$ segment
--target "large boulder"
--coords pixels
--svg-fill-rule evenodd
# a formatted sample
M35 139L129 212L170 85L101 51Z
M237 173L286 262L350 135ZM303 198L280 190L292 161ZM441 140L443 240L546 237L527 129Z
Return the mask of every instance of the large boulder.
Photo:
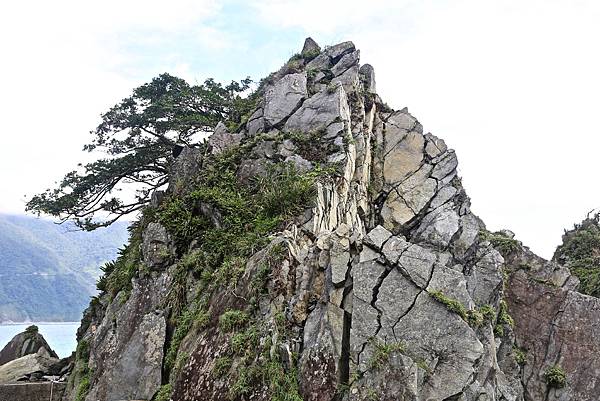
M0 366L0 384L14 383L23 380L27 380L34 373L40 380L48 369L59 361L57 358L50 357L41 348L39 353L30 354L14 360Z
M57 354L53 351L44 338L38 331L37 326L33 325L28 327L25 332L17 334L0 352L0 365L3 365L11 361L30 354L37 354L44 355L49 358L58 358Z
M265 97L264 118L271 126L275 126L281 122L294 112L307 95L307 77L305 71L304 73L290 74L286 75L278 81L271 87L267 89Z

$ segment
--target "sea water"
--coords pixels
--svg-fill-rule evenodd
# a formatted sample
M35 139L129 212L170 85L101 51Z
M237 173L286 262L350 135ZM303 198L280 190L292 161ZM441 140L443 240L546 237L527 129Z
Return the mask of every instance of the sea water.
M35 324L50 346L57 354L61 358L69 356L76 348L76 330L80 326L80 322L66 322L64 323L38 323L16 324L4 324L0 325L0 350L17 334L24 331L30 325Z

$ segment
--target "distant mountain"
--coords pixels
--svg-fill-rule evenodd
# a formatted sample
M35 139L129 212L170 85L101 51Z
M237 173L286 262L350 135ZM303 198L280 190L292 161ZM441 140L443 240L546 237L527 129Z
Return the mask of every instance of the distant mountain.
M77 231L73 225L69 224L58 225L50 221L27 216L0 215L0 322L49 321L78 321L91 296L95 294L95 283L100 273L100 267L104 262L114 259L119 248L124 244L128 237L127 222L116 223L105 229L99 229L92 232Z

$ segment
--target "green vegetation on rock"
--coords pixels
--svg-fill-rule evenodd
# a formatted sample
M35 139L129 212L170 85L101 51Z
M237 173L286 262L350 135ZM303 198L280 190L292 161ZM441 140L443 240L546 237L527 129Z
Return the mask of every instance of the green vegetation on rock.
M505 333L505 326L512 328L514 327L514 321L508 312L508 306L505 300L500 300L499 308L496 323L494 330L495 335L499 337L503 337Z
M77 383L75 394L75 401L84 401L91 386L92 371L89 367L90 347L87 340L80 340L77 346L75 360L74 372L72 374L73 381L70 383Z
M555 388L559 389L565 387L567 382L566 374L564 370L561 366L557 365L553 365L547 369L544 373L544 378L547 386L551 388Z
M401 353L405 351L405 345L401 343L384 343L375 339L370 342L374 345L373 355L369 361L369 367L372 369L378 369L383 367L385 363L387 363L392 353L397 352Z
M579 291L585 294L600 297L600 214L596 214L592 217L588 217L581 224L576 224L572 230L567 232L563 236L563 243L557 249L553 257L554 260L564 265L570 269L571 273L578 277L580 281Z
M492 233L488 231L483 231L479 234L481 238L490 242L493 247L497 250L505 257L521 249L521 243L518 241L506 235L501 232Z
M168 401L171 397L173 389L171 384L166 384L161 386L159 390L153 398L152 401Z

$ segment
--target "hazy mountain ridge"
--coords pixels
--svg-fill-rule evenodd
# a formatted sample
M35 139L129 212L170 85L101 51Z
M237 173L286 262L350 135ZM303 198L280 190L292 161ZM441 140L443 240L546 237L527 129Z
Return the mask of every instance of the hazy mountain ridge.
M95 290L95 282L99 273L99 268L104 262L115 258L118 249L127 239L127 222L118 223L106 229L101 229L90 233L78 231L70 224L58 225L51 221L27 216L0 215L0 322L43 321L77 321Z

